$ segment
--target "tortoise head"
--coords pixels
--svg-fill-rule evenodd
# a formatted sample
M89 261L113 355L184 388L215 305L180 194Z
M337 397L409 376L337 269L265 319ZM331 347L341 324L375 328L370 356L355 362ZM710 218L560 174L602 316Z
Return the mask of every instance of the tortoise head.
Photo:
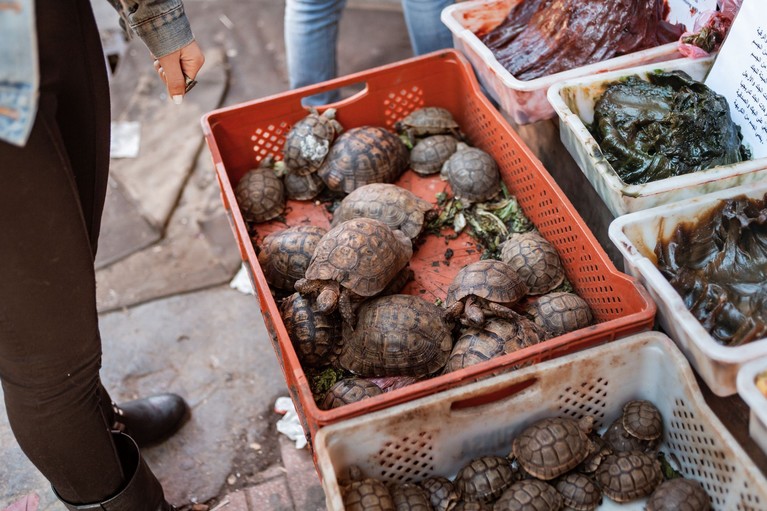
M322 285L316 299L316 304L321 314L331 314L337 307L340 294L339 286L337 282L329 282Z

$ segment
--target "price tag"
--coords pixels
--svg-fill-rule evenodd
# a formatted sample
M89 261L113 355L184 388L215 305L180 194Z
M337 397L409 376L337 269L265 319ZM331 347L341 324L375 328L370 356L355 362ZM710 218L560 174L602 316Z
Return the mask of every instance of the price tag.
M746 145L750 147L753 159L767 157L767 18L764 14L764 0L744 0L739 12L705 82L712 89L726 98L729 104L732 118L740 126Z
M681 23L685 25L688 31L693 31L694 23L700 13L706 11L715 11L717 4L717 0L668 0L669 12L668 21L672 23Z

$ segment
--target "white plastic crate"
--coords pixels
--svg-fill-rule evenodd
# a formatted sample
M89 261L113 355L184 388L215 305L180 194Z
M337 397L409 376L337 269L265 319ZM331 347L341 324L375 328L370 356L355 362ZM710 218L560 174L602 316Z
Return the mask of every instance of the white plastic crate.
M758 444L765 453L767 453L767 397L764 396L755 385L755 379L757 375L767 370L767 358L761 358L748 363L743 366L738 373L737 380L738 395L747 403L750 409L749 430L749 434L754 441Z
M658 407L664 418L664 434L661 449L667 456L678 460L682 473L701 482L711 496L714 508L720 510L762 510L767 508L767 481L758 469L704 401L688 363L667 336L657 332L647 332L420 399L323 428L315 438L316 459L330 511L344 510L338 479L346 476L350 465L358 465L366 475L394 482L417 482L434 475L441 475L452 479L462 466L480 455L509 455L513 437L536 420L551 416L582 417L587 414L596 417L596 428L605 428L621 414L623 404L630 399L648 399ZM619 506L605 497L599 510L643 510L646 499Z
M459 3L446 7L441 14L441 21L451 30L455 48L462 52L472 64L480 81L487 91L500 105L501 109L507 113L516 124L526 124L556 116L554 110L547 100L546 94L549 87L558 82L569 79L601 73L608 71L673 59L680 57L676 42L644 50L526 81L518 80L499 63L489 48L475 35L477 32L486 33L500 24L506 17L513 7L524 0L474 0Z
M714 61L714 56L701 59L679 59L659 64L652 64L593 76L570 80L553 85L548 92L548 98L560 120L560 135L562 142L614 216L618 216L728 188L759 181L767 178L767 158L727 165L638 185L630 185L623 182L602 153L597 142L586 126L593 122L595 103L610 83L634 74L644 78L656 71L682 70L698 81L704 80Z
M609 237L624 257L624 270L638 278L647 289L657 305L657 319L665 332L675 341L712 391L719 396L728 396L736 393L736 381L738 372L743 364L759 357L767 356L767 337L736 347L723 346L712 337L686 307L681 297L656 266L654 250L659 239L668 239L680 223L694 221L721 204L723 200L741 195L760 200L767 191L767 182L762 183L738 187L626 215L615 219L609 227Z

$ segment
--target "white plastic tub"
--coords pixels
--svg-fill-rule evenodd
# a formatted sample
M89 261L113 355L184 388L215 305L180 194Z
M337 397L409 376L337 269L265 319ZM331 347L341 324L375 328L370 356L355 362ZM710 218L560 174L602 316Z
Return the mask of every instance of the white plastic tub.
M620 415L623 403L632 399L648 399L658 407L664 418L664 434L661 449L668 457L677 459L682 473L701 482L711 496L715 510L767 509L767 480L704 401L689 365L680 352L666 336L657 332L646 332L573 354L380 411L322 428L315 439L316 458L329 511L342 511L344 507L338 480L347 476L349 465L357 465L365 475L391 482L418 482L430 476L441 475L452 479L463 465L481 455L509 455L512 440L522 429L539 419L551 416L583 417L588 414L595 417L597 429L606 427ZM619 506L605 497L599 510L643 510L646 499Z
M614 219L609 228L609 237L625 258L624 271L636 276L647 289L658 306L656 317L663 329L678 345L713 392L720 396L728 396L736 393L736 381L738 372L745 363L760 357L767 356L767 337L736 347L727 347L717 342L702 326L686 307L681 297L656 267L655 247L659 239L668 239L680 223L693 221L704 216L724 200L742 195L752 198L762 198L767 191L767 182L759 184L738 187L630 214Z
M507 113L516 124L526 124L556 116L554 110L547 100L546 94L549 87L560 81L644 64L679 58L676 42L667 44L527 81L518 80L507 71L496 59L488 47L481 42L476 33L485 34L500 24L515 5L525 0L474 0L459 3L446 7L441 14L441 21L451 30L455 48L462 52L471 62L480 81L487 91L500 105L501 109Z
M631 185L624 183L603 155L598 144L586 126L593 122L594 104L610 83L635 74L643 78L656 71L682 70L697 80L704 80L713 62L713 56L702 59L678 59L660 64L653 64L562 82L551 87L548 92L548 99L560 118L560 135L562 142L614 216L618 216L740 185L759 181L767 177L767 158L758 159L724 166L638 185Z
M755 385L756 376L761 373L767 371L767 358L764 358L752 361L742 367L737 376L737 385L738 393L750 408L749 430L749 434L754 441L758 444L765 453L767 453L767 397L764 396Z

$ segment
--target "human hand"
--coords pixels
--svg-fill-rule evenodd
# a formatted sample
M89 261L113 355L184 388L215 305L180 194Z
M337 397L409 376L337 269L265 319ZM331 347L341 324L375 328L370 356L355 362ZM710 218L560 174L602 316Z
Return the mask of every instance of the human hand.
M196 41L192 41L190 44L172 53L158 59L154 60L154 66L160 77L166 85L168 92L174 103L181 104L186 88L186 83L185 76L194 79L202 66L204 62L204 57Z

